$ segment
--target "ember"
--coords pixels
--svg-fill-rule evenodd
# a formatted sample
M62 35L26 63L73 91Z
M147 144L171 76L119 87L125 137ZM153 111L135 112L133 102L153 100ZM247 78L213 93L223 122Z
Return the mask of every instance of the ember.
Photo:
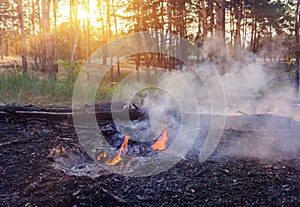
M125 135L124 140L116 156L111 160L107 160L106 163L108 165L114 165L121 161L122 160L121 155L124 150L125 153L128 152L128 141L129 137L127 135L126 137Z
M162 134L152 146L152 149L155 150L162 150L166 149L166 142L168 139L167 133L166 129L165 129Z
M106 157L107 155L106 156L106 151L103 152L97 156L97 161L100 161L101 159Z

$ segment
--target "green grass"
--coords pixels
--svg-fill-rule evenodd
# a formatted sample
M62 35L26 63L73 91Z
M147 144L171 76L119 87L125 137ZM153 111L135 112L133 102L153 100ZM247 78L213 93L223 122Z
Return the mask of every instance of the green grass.
M24 105L28 104L39 105L45 105L54 104L63 105L71 101L72 94L73 88L73 83L67 80L59 80L57 81L53 79L42 79L36 76L29 74L15 71L8 73L0 73L0 101L3 103L14 103Z
M76 79L73 75L62 76L58 78L58 80L44 78L39 76L27 73L23 73L19 71L13 71L11 72L0 73L0 104L9 104L13 103L19 105L27 105L31 104L37 106L71 106L74 86ZM104 79L101 83L98 89L96 96L96 102L106 102L110 101L116 86L110 86L109 75L108 73ZM116 82L120 81L124 77L126 76L126 73L122 73L122 75L116 78Z
M30 73L23 73L20 71L15 70L3 72L0 72L0 104L14 103L18 105L27 105L31 104L37 106L71 106L74 86L80 68L75 68L76 70L67 68L64 72L59 74L57 80L45 78L45 76L31 71ZM115 73L114 85L110 85L110 74L107 73L98 88L98 90L95 98L96 102L110 102L118 83L133 71L123 70L119 76ZM156 83L158 76L151 74L151 80ZM141 79L145 79L145 73L141 71L140 75ZM90 92L86 91L87 95ZM135 74L133 78L135 81Z

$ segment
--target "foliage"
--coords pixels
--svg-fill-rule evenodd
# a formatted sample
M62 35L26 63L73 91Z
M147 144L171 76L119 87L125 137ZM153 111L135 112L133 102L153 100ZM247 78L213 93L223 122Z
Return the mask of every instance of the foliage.
M66 75L66 79L69 81L74 82L76 79L78 75L78 74L83 67L81 66L83 65L82 61L78 60L79 61L58 61L57 64L62 67L65 71Z

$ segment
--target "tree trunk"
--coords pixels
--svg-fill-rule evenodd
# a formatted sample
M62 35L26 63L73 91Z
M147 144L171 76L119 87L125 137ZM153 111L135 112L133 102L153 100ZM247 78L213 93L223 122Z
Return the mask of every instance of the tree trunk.
M50 15L49 17L50 9L50 4L51 0L42 0L42 13L43 27L43 31L45 39L44 38L45 44L46 59L47 73L48 77L52 78L55 74L55 71L53 57L53 46L51 38L50 29Z
M43 25L42 21L41 12L40 4L39 2L37 3L38 15L39 33L41 34L38 38L39 43L38 48L39 55L38 56L39 64L39 68L40 68L42 72L46 72L46 64L45 49L44 34L42 26Z
M161 17L161 26L160 43L159 45L160 49L160 53L158 57L159 57L158 62L159 63L161 68L165 68L165 66L166 68L164 59L165 55L163 53L165 45L164 36L164 30L165 32L164 27L165 23L164 18L164 4L163 0L162 0L160 5Z
M236 26L236 32L234 45L239 48L241 44L241 26L242 14L243 4L242 0L239 0L239 5L234 8L235 10L235 18L237 19Z
M245 52L246 46L246 40L248 28L248 18L246 14L246 10L245 12L246 8L245 2L244 0L244 4L242 13L244 14L243 23L243 41L241 41L242 45L243 52L244 50Z
M2 47L3 41L3 36L1 26L0 24L0 57L2 61L3 59L3 45ZM0 9L2 5L2 0L0 0ZM1 21L2 21L2 17L0 20Z
M77 2L76 0L72 0L70 4L70 17L72 22L73 20L73 30L75 27L75 31L74 32L71 32L71 38L69 38L74 40L72 41L74 42L70 41L71 47L71 61L74 61L78 45L79 33L79 26L77 10ZM74 33L75 32L75 37L73 37ZM74 19L73 17L74 14Z
M272 56L273 51L272 50L272 26L270 26L269 31L269 58L271 63L273 59Z
M108 0L107 3L107 23L108 29L107 27L108 33L108 40L110 41L112 40L111 27L111 8L110 1ZM112 84L114 81L114 69L112 64L113 62L112 51L111 44L109 44L109 53L110 63L109 61L110 69L110 83Z
M210 28L211 36L213 36L215 23L214 10L214 5L213 0L209 0L210 17Z
M220 37L223 38L225 38L225 15L226 1L224 0L217 0L216 11L216 21L217 19L216 25L216 29L219 34L220 32Z
M200 7L203 24L202 29L203 38L206 38L207 36L207 30L208 32L207 23L207 16L206 9L205 0L201 0L199 4L200 4ZM200 17L200 13L199 11L199 15ZM198 19L200 20L200 18ZM200 21L199 22L200 25Z
M115 34L118 42L118 28L117 19L115 11L115 5L116 7L115 2L116 1L112 0L113 10L114 18L115 30ZM119 77L121 73L120 74L120 69L119 56L117 56L117 73Z
M103 6L103 3L101 3L101 0L98 0L99 11L100 17L99 17L101 20L101 33L103 45L106 43L107 43L107 38L105 26L106 24L105 20L104 15L102 12L102 10L101 6ZM107 47L103 47L103 53L102 64L105 65L107 64Z
M3 56L3 45L2 47L3 43L3 33L1 27L0 28L0 58L2 61L4 57Z
M73 9L74 1L72 0L70 0L69 11L69 17L70 27L69 36L70 56L70 60L73 61L72 58L74 57L72 56L73 50L73 32L74 28L73 21Z
M22 66L23 72L27 72L27 53L26 36L24 26L23 13L23 9L22 0L18 0L18 13L20 28L21 36L22 52L21 50L22 56Z
M139 72L140 60L140 54L135 54L135 58L136 72L136 76L138 83L140 80Z
M87 46L86 50L87 60L89 64L90 62L90 1L88 0L87 3L87 11L88 15L87 22L87 27L86 42L86 48Z
M34 38L33 43L33 48L34 46L33 50L34 66L37 67L38 65L38 56L37 41L36 28L36 24L35 17L36 19L34 12L35 14L35 8L36 2L33 0L31 0L31 6L33 14L32 17L31 21L32 23L32 30L33 40Z
M53 53L54 59L54 73L58 73L58 64L56 63L58 59L57 54L57 7L58 9L57 1L59 0L53 0L53 12L54 24L54 28L53 37L54 35L53 41L54 55Z
M169 0L167 2L167 11L168 27L168 33L172 34L172 9L171 4L172 6L172 2L173 1ZM173 39L169 38L169 49L168 54L169 56L167 58L168 62L167 67L170 72L171 70L172 55L171 52L172 52L171 48L173 43L172 44L172 40Z
M257 24L255 16L254 16L252 24L252 28L251 39L252 52L255 53L257 52L257 47L255 47L259 44L257 43L258 35L259 35L257 29Z
M300 0L297 0L296 9L296 21L295 26L296 50L296 66L295 83L295 95L298 100L299 97L299 74L300 68L299 64L300 54L299 30L300 13L299 12Z
M221 22L220 20L221 24L221 28L222 34L221 34L224 39L225 42L225 29L226 31L225 24L226 22L225 21L226 5L226 3L227 5L226 0L221 0Z

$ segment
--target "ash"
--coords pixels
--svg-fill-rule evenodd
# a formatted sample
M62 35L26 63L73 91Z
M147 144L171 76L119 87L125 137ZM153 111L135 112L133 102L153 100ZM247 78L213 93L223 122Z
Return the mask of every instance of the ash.
M204 163L197 160L202 142L206 135L209 117L202 117L203 129L191 150L181 161L167 171L149 177L128 177L111 173L99 167L84 151L79 143L73 125L61 122L48 122L44 120L32 120L23 122L8 123L4 120L0 120L0 206L161 206L298 206L300 202L300 176L299 139L300 123L284 116L264 115L244 115L228 117L224 132L220 142L213 154ZM117 166L124 167L125 163L120 162Z

